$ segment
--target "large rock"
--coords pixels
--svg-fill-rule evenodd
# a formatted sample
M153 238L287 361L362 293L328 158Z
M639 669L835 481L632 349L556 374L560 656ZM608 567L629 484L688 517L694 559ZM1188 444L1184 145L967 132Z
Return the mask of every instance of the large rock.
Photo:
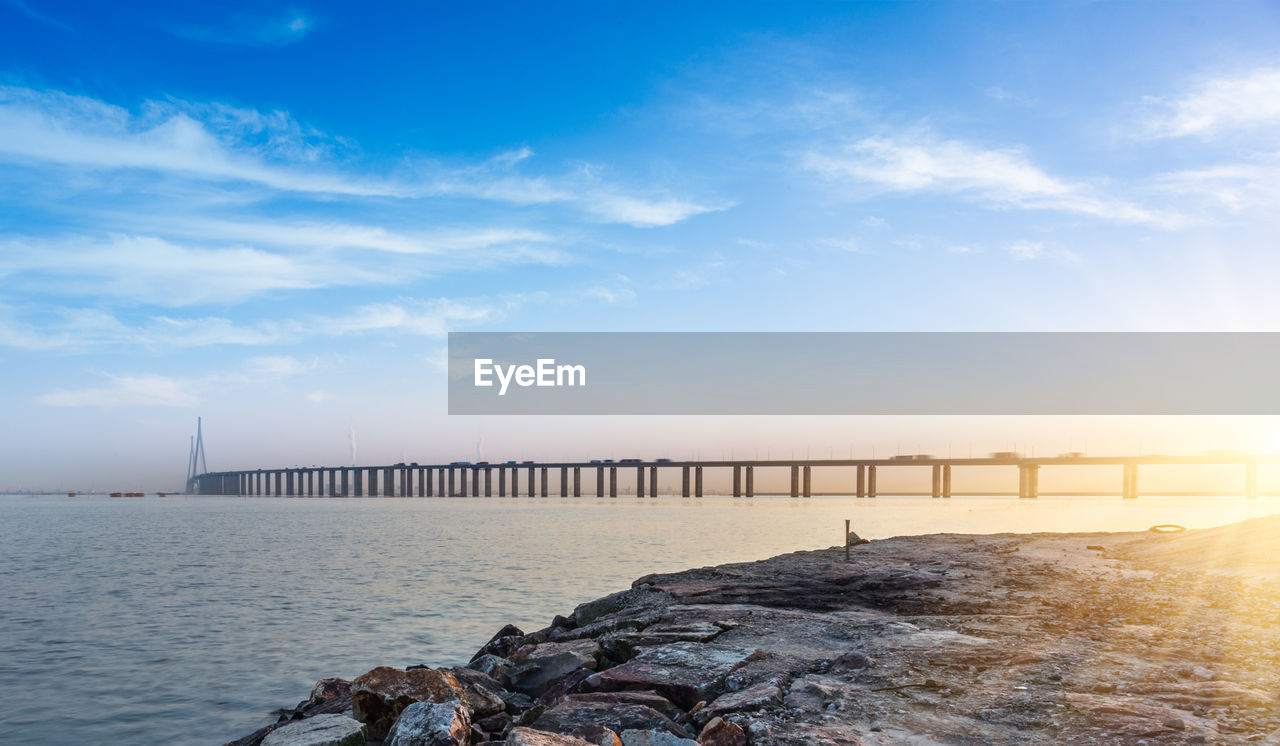
M510 667L511 661L506 658L490 654L486 654L476 658L469 663L467 667L481 672L499 681L504 680L506 670Z
M589 741L572 736L516 726L508 733L505 746L596 746Z
M594 702L567 700L545 711L530 725L538 729L571 735L598 742L604 728L619 733L628 730L656 730L684 737L689 736L681 727L661 713L647 706L627 703Z
M343 715L333 714L325 714L290 723L275 729L266 735L261 742L262 746L366 746L366 727L359 722Z
M696 741L702 746L747 746L748 742L745 732L740 725L717 716L710 720L703 728Z
M510 694L500 683L488 675L467 667L440 669L456 677L464 689L464 701L474 720L501 712L505 709L504 697Z
M440 703L452 700L464 701L464 689L456 677L449 673L428 668L404 670L380 666L356 678L352 683L352 708L355 718L368 726L368 735L371 740L383 740L403 709L416 702Z
M467 746L470 742L471 721L467 709L461 702L455 700L443 703L413 702L402 711L387 735L386 746Z
M518 627L508 624L501 629L472 657L471 663L486 655L494 655L500 657L505 657L521 645L524 634Z
M713 699L724 690L724 678L737 666L745 661L752 651L733 648L725 648L710 644L689 643L685 642L641 649L638 655L630 661L599 673L587 680L585 687L596 691L614 691L632 689L655 690L682 708L687 710L700 701Z
M623 746L698 746L698 742L692 739L673 735L664 731L646 730L633 730L624 730L620 735Z
M534 646L525 646L511 654L512 666L505 672L510 689L535 697L542 695L552 683L580 669L594 670L598 664L599 647L593 640L584 639L555 643L549 642Z
M644 705L652 708L672 720L676 720L684 713L669 700L653 691L621 691L619 692L595 692L575 693L567 695L564 699L573 701L601 702L618 704L623 703Z
M309 700L312 704L336 698L349 699L351 694L351 682L341 678L334 677L322 679L315 684L310 694Z
M782 693L778 681L771 680L756 684L736 692L727 693L714 700L707 708L708 712L715 715L738 711L757 710L770 705L780 704L782 700Z

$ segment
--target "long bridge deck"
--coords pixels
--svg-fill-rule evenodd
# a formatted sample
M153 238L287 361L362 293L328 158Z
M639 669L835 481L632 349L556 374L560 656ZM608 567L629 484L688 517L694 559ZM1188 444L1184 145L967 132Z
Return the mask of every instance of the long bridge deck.
M637 496L658 496L659 473L679 470L681 496L701 497L704 493L704 469L731 469L733 497L755 496L755 469L790 469L790 497L811 497L813 468L845 467L857 470L849 491L859 498L876 498L879 468L929 467L932 476L930 496L946 499L952 496L952 471L954 467L1016 467L1019 472L1019 498L1036 498L1039 494L1039 469L1048 466L1121 466L1121 497L1137 498L1139 467L1151 465L1201 465L1240 466L1245 472L1245 497L1257 497L1257 465L1280 463L1280 455L1258 455L1229 452L1187 456L1143 455L1135 456L1084 456L1025 457L1013 454L976 458L917 456L866 459L599 460L552 462L515 461L436 464L401 463L377 466L298 467L202 473L188 480L187 494L265 496L517 496L522 495L548 497L549 474L558 471L558 493L563 497L583 495L582 470L595 471L595 486L588 491L598 497L618 497L618 470L633 470Z

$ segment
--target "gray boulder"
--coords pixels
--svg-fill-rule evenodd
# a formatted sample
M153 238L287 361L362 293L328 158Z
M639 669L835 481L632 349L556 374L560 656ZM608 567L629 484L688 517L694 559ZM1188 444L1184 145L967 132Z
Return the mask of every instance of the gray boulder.
M471 721L466 707L459 701L436 703L422 701L411 704L402 711L389 731L385 746L467 746L470 742Z
M262 740L261 746L366 746L366 730L364 725L354 719L338 714L323 714L317 716L290 723L272 731Z

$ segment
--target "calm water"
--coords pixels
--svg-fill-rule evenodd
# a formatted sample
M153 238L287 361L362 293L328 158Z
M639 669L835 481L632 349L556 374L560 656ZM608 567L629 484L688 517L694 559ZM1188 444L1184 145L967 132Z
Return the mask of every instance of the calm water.
M297 704L317 678L332 675L353 677L377 665L448 664L464 661L504 622L537 628L580 602L622 588L644 573L744 560L839 544L845 517L867 538L934 532L1129 530L1170 522L1198 528L1280 511L1280 499L1200 498L1038 498L954 498L948 502L916 498L789 498L523 499L58 498L0 497L0 680L8 684L0 703L0 729L5 743L58 744L132 743L219 744L270 722L270 709Z

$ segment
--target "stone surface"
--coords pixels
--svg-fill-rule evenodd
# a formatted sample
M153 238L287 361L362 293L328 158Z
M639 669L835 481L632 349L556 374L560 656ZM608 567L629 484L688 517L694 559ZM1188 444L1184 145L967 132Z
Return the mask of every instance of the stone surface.
M711 719L703 728L698 737L697 742L703 746L748 746L748 741L744 729L736 723L728 721L718 716Z
M650 648L642 648L637 656L628 662L599 673L587 681L588 688L604 691L632 689L647 689L657 691L685 710L699 701L711 699L723 690L723 680L736 666L744 662L752 651L748 649L693 643L674 643Z
M782 700L782 694L781 689L777 682L771 680L759 683L736 692L730 692L722 695L710 703L706 709L713 715L719 715L731 712L747 710L756 710L771 705L780 704Z
M385 746L467 746L470 742L471 723L467 709L459 700L440 703L414 702L402 711L386 737Z
M354 717L368 726L368 737L372 740L382 740L402 711L411 704L420 701L438 703L456 699L462 701L465 695L462 685L452 674L428 668L405 670L379 666L352 681L352 708Z
M511 663L509 659L490 654L485 654L473 659L468 665L468 667L481 672L499 681L503 680L506 670L510 667Z
M593 640L584 639L561 642L548 642L537 645L524 646L511 654L512 664L505 673L510 689L535 697L542 695L552 683L580 669L596 669L600 647Z
M315 703L336 698L348 699L351 694L351 682L343 678L323 678L314 685L309 698L310 702Z
M261 741L262 746L364 746L366 742L364 725L353 719L339 714L325 714L283 725L270 732Z
M474 720L501 712L505 709L504 697L510 694L500 683L488 675L467 667L439 669L454 676L463 687L465 703Z
M570 700L561 703L545 711L531 725L537 729L573 735L595 741L599 739L601 728L607 728L617 733L627 730L660 730L674 735L687 736L687 732L660 712L644 705L625 703L575 701Z
M630 729L623 731L620 735L622 746L698 746L698 742L690 738L673 735L664 731Z
M589 741L572 736L516 726L510 731L505 742L507 746L597 746Z
M671 720L675 720L683 714L681 710L669 700L654 691L620 691L618 692L598 692L576 693L567 695L565 699L571 701L597 702L615 704L627 703L647 706L659 712Z
M525 635L518 627L508 624L499 630L472 658L473 662L485 655L494 655L498 657L505 657L511 652L523 644L522 639Z

